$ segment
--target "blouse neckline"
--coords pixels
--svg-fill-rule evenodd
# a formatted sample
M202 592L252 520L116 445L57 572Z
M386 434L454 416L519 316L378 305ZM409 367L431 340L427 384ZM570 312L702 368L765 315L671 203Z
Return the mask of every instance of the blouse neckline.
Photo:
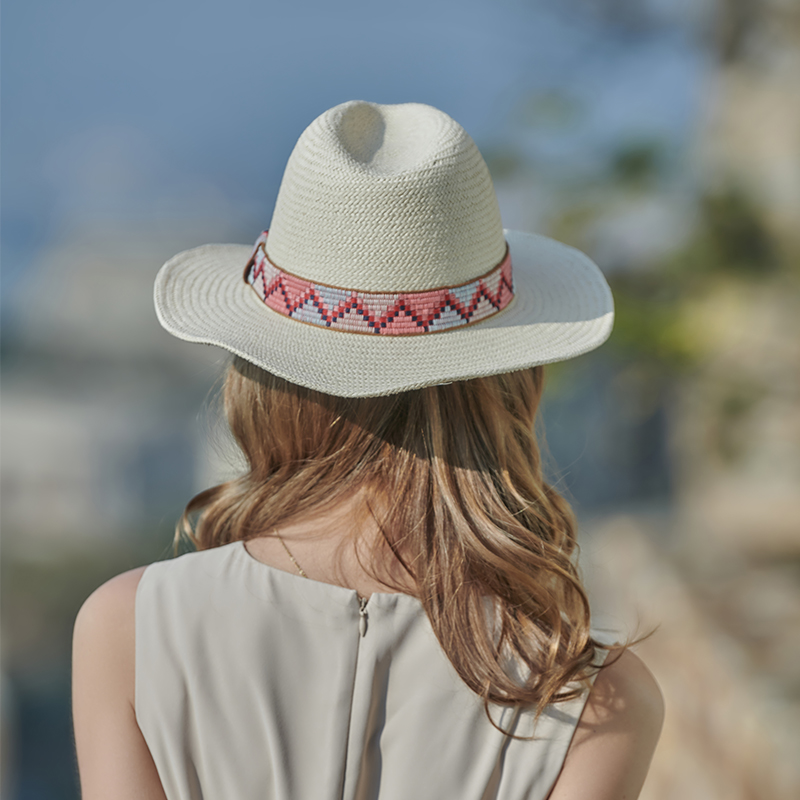
M334 584L305 577L274 566L259 560L247 549L245 540L239 540L233 544L236 554L248 564L257 569L263 569L277 582L283 582L289 589L310 591L319 596L340 602L344 605L349 605L354 602L358 605L360 598L357 590ZM393 605L399 603L421 607L421 601L415 596L401 592L372 592L367 602L368 607L373 604L384 606Z

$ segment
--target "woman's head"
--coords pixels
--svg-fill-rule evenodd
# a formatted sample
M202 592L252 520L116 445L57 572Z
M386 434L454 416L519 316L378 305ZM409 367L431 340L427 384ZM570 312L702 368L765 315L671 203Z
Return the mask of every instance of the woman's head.
M361 490L365 494L383 536L373 553L377 559L387 546L405 567L446 653L466 684L489 701L547 705L569 680L585 677L592 655L588 605L572 559L575 543L574 518L567 502L544 480L534 427L543 385L543 367L372 398L340 398L296 386L236 357L227 373L223 391L225 412L233 434L246 457L247 469L241 477L198 495L188 506L182 528L200 549L267 534L298 513L309 514ZM508 674L508 657L519 660L524 671L538 677L524 687ZM200 512L194 532L188 524L188 514ZM487 616L487 599L494 612ZM363 565L375 572L375 563Z

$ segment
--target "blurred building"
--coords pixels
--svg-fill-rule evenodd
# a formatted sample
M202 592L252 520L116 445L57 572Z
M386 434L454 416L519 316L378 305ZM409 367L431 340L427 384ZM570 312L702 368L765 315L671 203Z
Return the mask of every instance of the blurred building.
M5 344L2 429L3 534L7 553L40 557L118 537L144 535L147 529L174 520L199 483L214 476L215 450L209 447L208 422L198 413L225 360L218 351L200 346L184 346L160 328L153 309L152 288L155 272L167 256L184 247L189 236L160 237L147 230L118 231L100 236L89 232L68 237L42 252L17 290L17 301L28 311L12 329L13 340Z

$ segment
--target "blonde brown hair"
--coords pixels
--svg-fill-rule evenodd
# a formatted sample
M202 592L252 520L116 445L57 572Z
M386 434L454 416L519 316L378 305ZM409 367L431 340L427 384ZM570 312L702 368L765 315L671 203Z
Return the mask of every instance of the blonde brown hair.
M589 683L596 648L610 649L590 636L590 607L574 561L576 522L569 504L545 480L534 428L545 376L541 367L373 398L343 398L320 393L287 382L236 357L225 376L223 398L228 424L249 465L242 476L202 492L190 501L176 530L176 551L183 534L200 550L269 533L303 510L304 515L366 487L376 500L383 547L388 547L409 575L441 646L463 681L488 703L535 706L538 714L550 703L573 698ZM193 529L189 518L199 512Z

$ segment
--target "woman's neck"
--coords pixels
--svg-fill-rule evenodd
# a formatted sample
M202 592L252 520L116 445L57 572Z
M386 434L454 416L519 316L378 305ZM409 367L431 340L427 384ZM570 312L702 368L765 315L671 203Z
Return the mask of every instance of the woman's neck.
M374 504L362 490L349 497L309 513L300 513L259 536L246 542L247 551L256 559L278 569L297 574L299 566L309 579L353 589L364 598L375 592L396 592L415 594L413 582L386 544L377 522L370 509Z

